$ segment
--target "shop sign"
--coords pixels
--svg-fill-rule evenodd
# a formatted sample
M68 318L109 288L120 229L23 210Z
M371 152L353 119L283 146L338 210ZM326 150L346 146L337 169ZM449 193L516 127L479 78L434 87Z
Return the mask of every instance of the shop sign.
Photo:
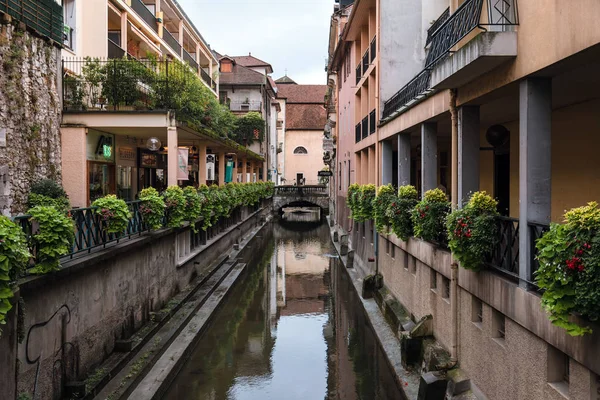
M142 152L144 153L141 153L140 165L141 167L156 168L158 167L157 159L157 155L158 154Z
M188 169L188 161L189 149L184 147L178 149L178 159L177 180L189 180Z
M321 177L331 177L333 175L332 171L322 170L320 171L318 171L318 176Z
M125 161L135 161L136 157L135 151L133 148L129 147L119 147L118 151L120 160Z
M323 141L323 150L326 152L332 152L334 149L334 143L332 138L324 138Z

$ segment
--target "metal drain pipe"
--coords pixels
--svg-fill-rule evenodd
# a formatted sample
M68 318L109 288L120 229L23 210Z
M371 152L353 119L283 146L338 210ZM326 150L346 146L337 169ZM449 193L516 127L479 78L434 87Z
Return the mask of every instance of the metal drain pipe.
M452 128L451 147L452 168L451 187L451 195L452 209L458 208L458 124L457 95L457 89L450 89L450 108ZM459 340L459 316L458 293L458 263L451 254L451 291L450 295L452 324L451 353L452 361L457 362L458 358Z

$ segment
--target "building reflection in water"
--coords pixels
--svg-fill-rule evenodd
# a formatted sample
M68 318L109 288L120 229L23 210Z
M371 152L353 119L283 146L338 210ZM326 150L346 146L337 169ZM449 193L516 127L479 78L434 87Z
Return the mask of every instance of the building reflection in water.
M305 399L403 399L380 353L355 294L331 247L328 227L322 223L295 223L282 221L262 231L262 239L254 241L243 256L250 263L241 280L215 318L166 394L165 399Z

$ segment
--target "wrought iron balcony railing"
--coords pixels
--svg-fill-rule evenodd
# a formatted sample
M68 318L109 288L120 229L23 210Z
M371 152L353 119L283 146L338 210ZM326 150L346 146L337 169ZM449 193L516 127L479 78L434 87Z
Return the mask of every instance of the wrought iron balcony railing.
M376 40L376 35L372 40L370 44L370 59L371 63L373 62L376 56L377 51Z
M152 12L141 0L131 0L131 6L132 8L150 28L156 32L158 32L158 26L155 15Z
M361 125L360 123L355 126L355 143L357 143L361 141Z
M183 58L190 66L191 67L196 71L198 71L199 64L197 62L194 57L190 54L184 49L183 50Z
M443 13L428 31L428 41L430 48L426 58L424 70L402 88L384 104L383 118L387 118L413 101L423 97L430 92L430 70L450 53L455 46L477 28L485 29L491 27L495 29L505 29L511 26L518 25L518 13L515 0L467 0L451 15L446 16L448 9ZM484 2L486 2L487 15L482 18L482 13Z
M175 37L164 27L163 28L163 39L169 46L173 51L179 55L181 54L182 45L181 47L181 45Z
M430 43L433 36L434 32L436 32L439 27L449 18L450 14L450 10L448 7L440 16L437 20L435 20L427 31L427 35L426 44L427 45Z
M376 129L376 111L375 109L371 111L369 115L369 134L371 134L375 133Z
M41 35L49 38L59 46L63 46L64 36L63 9L60 3L53 0L0 0L0 11L9 15L17 22L21 22L31 29Z
M369 125L368 117L364 117L361 122L362 138L363 139L367 138L369 134L369 128L368 123Z

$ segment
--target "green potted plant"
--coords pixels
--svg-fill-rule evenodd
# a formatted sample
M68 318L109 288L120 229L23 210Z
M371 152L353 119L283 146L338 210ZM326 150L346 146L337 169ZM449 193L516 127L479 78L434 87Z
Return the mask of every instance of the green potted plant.
M382 233L387 233L388 229L391 225L391 221L388 215L388 209L397 199L394 188L391 184L379 186L376 197L373 200L373 214L375 221L377 232Z
M450 210L450 204L445 193L439 189L433 189L426 192L423 199L416 205L412 212L411 216L413 224L415 236L423 239L427 241L441 244L445 244L447 240L445 227L446 217Z
M418 202L418 194L416 188L410 185L400 186L398 193L398 197L390 206L387 211L389 220L391 221L392 232L399 238L404 241L407 241L413 234L413 224L411 216L412 211Z
M129 209L125 201L119 198L115 195L108 195L94 201L92 205L94 212L99 218L105 231L109 233L120 234L124 233L127 229L131 216Z

